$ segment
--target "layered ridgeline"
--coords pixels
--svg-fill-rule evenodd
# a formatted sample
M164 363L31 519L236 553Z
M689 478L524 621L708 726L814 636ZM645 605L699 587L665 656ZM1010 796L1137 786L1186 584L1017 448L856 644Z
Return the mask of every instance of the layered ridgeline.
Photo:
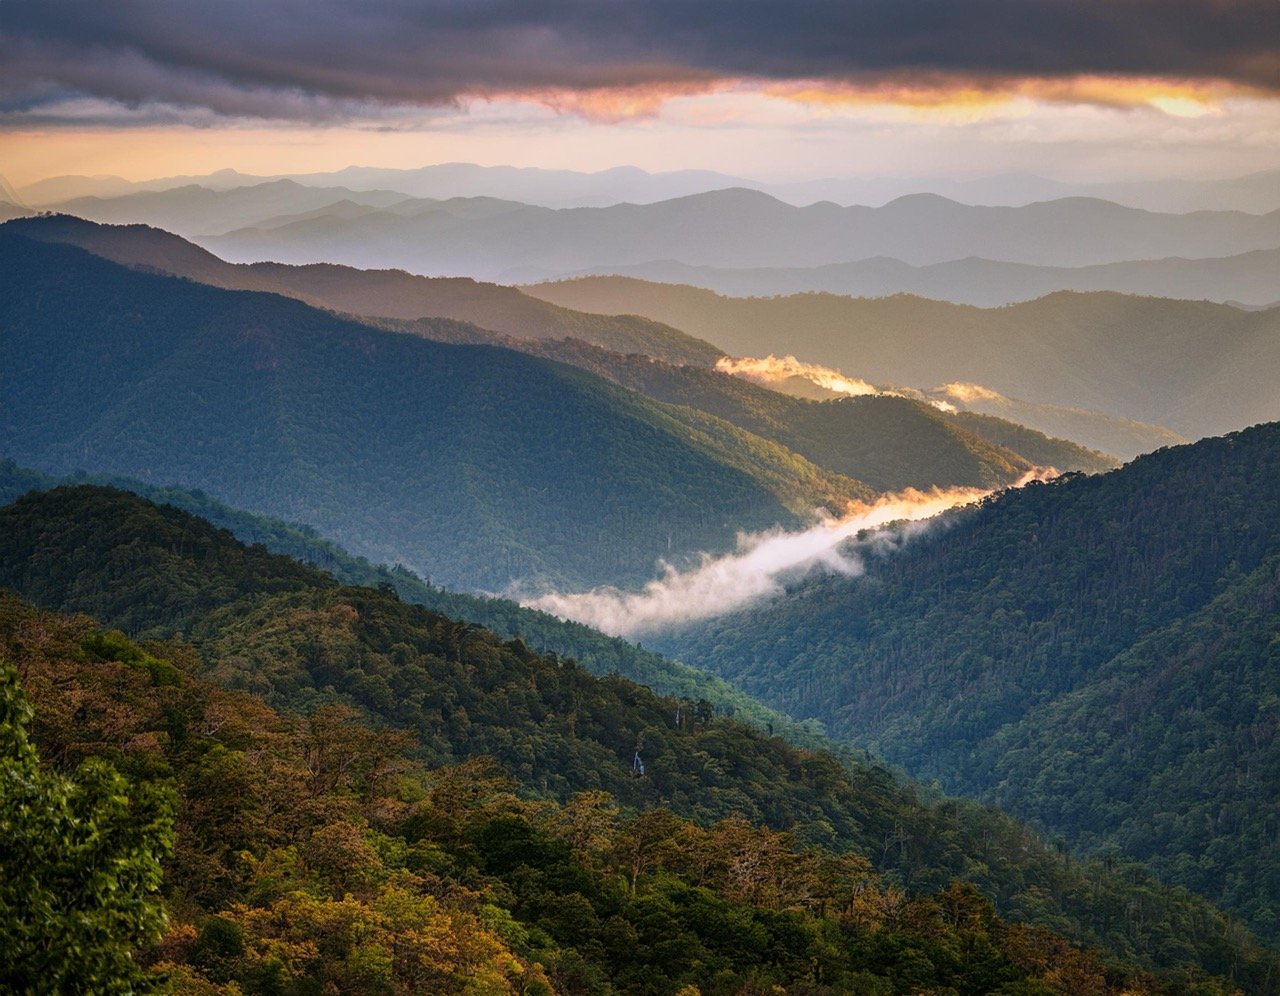
M826 578L801 585L787 597L661 642L659 647L706 666L793 715L820 717L838 738L876 750L921 778L937 778L945 788L998 802L1082 849L1149 861L1165 877L1236 911L1272 940L1280 936L1274 900L1280 887L1280 830L1272 804L1280 789L1276 728L1280 698L1280 423L1151 454L1107 475L1071 478L1002 494L881 560L869 557L867 579Z
M173 274L228 289L269 291L349 314L396 319L449 318L522 339L573 338L620 353L643 353L674 363L713 366L723 351L672 328L637 316L605 316L572 311L525 294L513 288L461 278L425 278L397 270L370 271L329 264L286 266L274 263L232 264L174 234L144 225L101 225L66 214L25 219L6 227L8 232L46 241L71 243L117 263ZM466 334L435 323L421 330L432 337Z
M1280 207L1280 169L1211 180L1174 178L1080 184L1023 173L1005 173L963 180L947 177L914 177L836 178L770 183L704 170L681 170L650 173L631 165L590 172L448 162L406 169L359 166L280 177L256 176L225 168L210 174L177 176L131 181L115 176L63 176L44 179L20 188L21 202L45 208L78 197L110 197L196 185L215 190L257 185L273 179L289 179L306 186L364 191L391 190L416 198L488 197L552 207L603 206L624 203L641 204L732 187L760 190L800 207L822 200L843 204L880 205L904 195L924 192L939 194L967 204L1015 206L1069 196L1101 198L1150 211L1182 213L1204 209L1264 213Z
M1066 198L1014 207L972 206L928 194L906 195L880 207L842 206L827 202L795 207L755 190L723 189L641 205L625 204L555 210L491 197L404 200L394 194L307 188L286 180L222 191L192 187L99 200L68 200L59 209L98 221L153 223L196 239L220 255L238 261L337 262L364 267L394 267L438 275L467 275L485 279L541 279L591 268L675 259L686 264L721 267L805 267L887 256L915 266L973 257L1046 266L1079 266L1174 256L1201 259L1280 247L1280 211L1257 215L1239 212L1153 213L1091 198Z
M638 314L674 325L737 356L760 356L785 350L811 362L833 366L868 381L928 387L958 381L983 385L1011 397L1102 412L1167 428L1191 438L1234 430L1280 417L1280 396L1271 373L1280 367L1280 309L1252 312L1218 304L1099 294L1058 293L1031 302L990 310L904 296L881 299L854 299L825 294L806 294L774 299L725 298L701 289L603 277L529 286L527 292L564 306L607 314ZM1073 437L1097 448L1105 448L1098 440Z
M81 468L206 489L242 507L314 525L364 556L410 564L425 576L454 585L500 590L514 580L540 576L585 584L648 577L657 558L732 546L738 530L801 523L819 506L842 509L848 500L872 494L866 486L820 469L789 451L694 410L661 405L586 373L504 349L443 344L346 320L276 295L228 291L124 268L72 247L0 235L0 313L6 358L3 374L3 450L19 462L60 474Z
M1061 290L1100 291L1261 306L1280 304L1280 247L1217 258L1167 258L1131 260L1086 266L1045 266L968 257L918 267L887 257L809 267L726 268L688 265L671 260L635 265L597 268L573 276L614 275L703 288L728 296L768 296L820 292L859 297L884 297L902 293L986 308L1030 300Z
M1062 471L1096 472L1115 468L1117 460L1064 439L1053 438L1006 419L940 409L924 392L910 391L911 395L875 393L851 396L821 391L805 381L810 393L830 394L825 398L806 398L782 393L789 385L774 383L771 388L721 371L688 366L678 367L638 355L622 356L572 341L543 341L526 347L531 352L587 369L656 400L700 410L784 446L828 470L852 476L876 488L891 491L947 484L971 487L993 487L1006 484L1035 467L1052 467ZM950 408L955 406L945 398L938 398Z
M566 661L400 601L391 591L341 586L314 569L239 543L198 518L109 489L82 487L30 495L0 511L0 582L39 602L157 637L180 633L189 643L135 643L88 620L41 614L7 597L0 602L1 655L20 670L35 702L34 740L48 759L68 769L84 757L106 756L136 782L168 782L176 793L176 839L163 890L174 917L168 934L140 960L173 973L182 991L203 979L253 989L298 986L450 992L483 977L491 991L537 992L542 978L560 992L674 992L689 983L711 993L778 984L796 992L926 988L1074 993L1224 991L1201 973L1224 974L1248 992L1274 993L1280 965L1200 900L1155 886L1138 867L1070 863L998 813L951 801L927 807L877 769L842 765L619 679L598 680ZM1012 915L1106 947L1101 964L1042 931L1003 923L958 878L974 880ZM1156 968L1162 981L1137 978L1144 965Z
M831 405L806 404L708 368L724 357L718 349L669 327L632 316L608 317L559 308L510 288L461 279L424 278L397 271L365 271L329 265L230 264L172 234L144 226L104 226L65 216L47 216L8 227L8 231L47 241L67 242L126 265L162 271L230 289L271 290L338 310L375 318L404 320L427 315L477 323L462 325L429 320L382 323L441 341L500 345L583 368L655 399L701 410L792 450L821 467L883 489L934 486L988 486L1007 483L1034 465L1093 472L1113 465L1107 458L1062 440L1051 439L1007 421L946 416L935 407L873 397Z

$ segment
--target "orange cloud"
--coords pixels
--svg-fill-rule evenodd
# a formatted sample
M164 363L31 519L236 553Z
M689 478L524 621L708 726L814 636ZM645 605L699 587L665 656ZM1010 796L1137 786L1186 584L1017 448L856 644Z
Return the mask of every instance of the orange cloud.
M1059 78L957 78L944 76L860 82L806 81L764 84L761 91L770 96L816 106L892 106L931 111L968 110L999 107L1020 99L1059 104L1082 104L1120 108L1152 107L1174 116L1195 117L1216 110L1224 100L1233 97L1266 95L1257 89L1221 80L1187 80L1090 75Z
M730 89L736 85L736 80L708 79L695 81L651 83L614 87L603 87L579 90L563 88L513 92L492 95L489 99L513 100L537 103L558 113L576 115L594 123L609 124L656 117L668 102L677 98L703 95Z

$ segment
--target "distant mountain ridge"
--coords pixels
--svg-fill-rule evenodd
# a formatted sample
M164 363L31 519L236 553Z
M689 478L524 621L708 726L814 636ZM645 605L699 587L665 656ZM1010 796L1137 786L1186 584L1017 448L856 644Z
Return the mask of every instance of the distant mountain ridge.
M1172 258L1135 260L1080 267L1046 267L972 257L917 267L886 257L806 268L731 269L690 266L673 260L592 269L580 273L548 276L562 279L594 275L614 275L705 288L727 296L749 297L821 292L858 297L884 297L902 293L982 307L990 307L1030 300L1058 291L1110 291L1129 294L1265 306L1274 303L1280 293L1280 249L1262 249L1223 258L1197 259Z
M1228 212L1160 215L1088 198L1069 198L1016 208L967 206L933 195L904 196L879 208L842 207L826 202L798 209L759 192L739 188L715 191L649 204L555 210L526 206L483 217L466 216L452 200L416 217L385 209L350 221L320 218L278 226L268 219L200 241L221 256L240 261L339 262L366 267L399 267L418 272L504 280L675 257L688 264L730 267L813 266L884 255L918 266L973 256L1045 266L1080 266L1169 256L1218 257L1280 246L1280 211L1260 216Z
M551 207L608 206L622 202L645 203L730 187L757 189L797 206L823 201L877 206L909 193L935 193L963 203L1014 206L1067 196L1092 196L1152 211L1237 210L1260 214L1280 208L1280 173L1268 171L1221 179L1175 179L1114 182L1066 182L1024 173L1008 173L968 179L936 176L847 179L831 178L767 182L705 170L686 170L652 173L627 165L594 172L448 163L405 169L354 166L334 171L280 176L254 176L227 169L201 176L182 176L132 182L116 177L54 177L23 187L24 198L37 205L52 205L78 196L110 196L196 184L219 190L285 178L310 186L344 186L359 191L377 188L396 190L407 196L437 198L488 196Z
M234 261L325 262L512 282L603 267L631 266L669 258L691 266L740 268L821 266L886 256L917 267L972 257L1039 266L1073 267L1170 257L1215 258L1280 247L1280 210L1258 216L1240 212L1151 213L1092 198L1072 197L1015 207L970 206L932 194L910 194L876 208L820 202L799 209L758 191L739 188L716 190L640 205L553 209L490 198L411 199L394 192L308 187L287 179L217 191L192 186L104 199L72 199L58 208L96 221L149 223L172 230Z

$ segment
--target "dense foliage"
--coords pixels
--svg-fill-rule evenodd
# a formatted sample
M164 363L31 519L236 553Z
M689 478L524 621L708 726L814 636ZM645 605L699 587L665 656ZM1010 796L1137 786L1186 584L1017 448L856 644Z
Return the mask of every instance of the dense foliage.
M165 868L163 891L170 919L164 936L130 936L122 923L100 930L141 964L178 993L638 993L901 993L929 991L1080 994L1233 991L1198 972L1159 981L1077 949L1045 930L1003 922L975 888L957 885L914 899L876 876L865 858L812 847L734 815L703 827L663 809L624 813L606 791L581 791L560 804L519 798L509 779L485 760L429 770L403 756L412 736L364 727L342 706L321 707L303 716L284 716L249 695L221 690L190 674L196 663L179 645L140 647L82 617L47 616L3 595L0 599L0 648L22 668L37 707L34 730L42 750L59 766L114 763L143 785L172 787L180 796L175 853ZM88 985L51 986L59 991L127 991L91 974ZM161 653L177 661L163 676L134 663ZM118 898L134 902L149 881L122 886ZM0 734L21 734L22 723L6 712ZM86 970L72 956L54 970ZM5 701L18 703L10 670ZM38 772L45 783L65 780L55 772Z
M81 710L54 685L44 693L74 744L175 744L168 765L190 758L197 774L181 812L207 814L219 833L212 851L204 830L188 831L208 895L185 883L177 892L195 904L189 923L216 909L240 926L240 941L224 938L237 972L279 970L257 964L331 918L385 915L379 877L361 893L347 876L320 899L345 902L345 891L376 908L283 907L274 915L239 912L271 906L306 873L272 847L298 849L322 824L278 824L337 811L383 833L461 850L468 867L505 877L496 904L576 951L587 967L556 969L559 988L602 989L591 972L602 972L623 990L644 991L622 949L683 974L653 985L672 993L687 981L735 993L750 978L809 984L880 991L855 973L889 974L895 991L951 985L978 993L986 983L960 982L972 947L957 940L923 952L899 938L869 962L839 934L840 901L803 898L815 879L844 891L843 871L865 859L878 874L869 881L895 910L959 902L997 950L983 971L1005 973L1009 939L975 895L951 883L972 882L1008 917L1108 951L1108 964L1159 969L1170 985L1185 986L1197 964L1263 993L1278 966L1202 900L1161 888L1136 864L1076 864L998 812L951 800L926 805L881 769L806 751L714 713L705 703L660 696L621 678L594 678L572 662L400 601L392 591L342 586L311 568L271 555L174 508L158 508L122 491L80 486L30 495L0 511L0 581L51 606L84 611L152 637L184 636L194 650L151 644L131 652L128 642L81 621L74 641L86 663L118 662L100 699L122 705ZM653 828L661 856L669 829L680 843L671 857L637 857L615 838L603 850L624 857L577 859L604 876L598 888L572 874L518 821L461 843L427 833L442 817L430 813L410 831L386 820L426 794L395 801L352 788L356 799L288 801L301 775L278 776L264 745L222 742L237 755L214 761L192 753L191 730L212 737L279 732L266 707L288 712L287 724L320 723L325 736L366 737L354 719L372 724L421 764L452 766L493 758L525 799L587 807L588 822L617 805L619 827ZM732 834L757 835L771 854L797 853L784 878L741 893L706 861L728 852ZM327 786L387 771L389 747L347 748L345 763L322 746L307 755L311 779ZM11 658L57 646L53 624L16 607ZM235 693L213 712L185 718L173 713L193 674ZM144 704L160 737L100 732L86 722L117 723L131 701ZM548 941L494 928L530 973L538 960L552 978ZM432 857L396 867L443 875L463 859ZM745 896L748 905L787 914L750 928L756 914L734 909ZM360 869L372 861L344 829L332 831L344 853L356 847ZM401 852L375 834L365 841L385 862ZM1032 959L1044 971L1065 966L1066 949ZM287 919L302 936L257 935ZM488 784L469 766L456 793ZM244 822L275 828L261 838L237 836ZM703 904L701 888L709 888L730 907ZM288 972L312 972L301 953ZM666 883L650 901L641 883ZM788 941L770 941L768 932L786 926ZM254 868L284 884L259 883ZM73 748L48 752L59 763ZM483 857L499 845L505 858ZM61 661L48 674L69 673Z
M731 547L738 530L795 523L819 506L866 495L867 489L712 417L662 406L591 375L503 349L451 346L357 324L275 295L228 291L124 268L75 248L0 235L0 316L6 361L2 380L3 440L8 456L63 474L90 462L89 469L207 489L247 508L313 524L356 551L382 561L406 561L426 576L458 586L503 590L511 581L540 575L576 585L649 577L658 558Z
M146 988L147 978L132 957L137 946L157 941L165 927L165 914L153 895L162 881L161 861L172 844L172 800L163 788L129 781L102 757L87 757L68 774L44 770L28 733L33 714L14 669L0 661L0 953L0 988L12 993L127 994Z
M178 507L232 533L248 546L259 544L270 551L316 566L344 584L375 588L392 587L403 601L421 605L441 614L474 623L509 638L518 638L535 650L572 658L596 676L619 675L669 697L692 701L706 700L716 713L733 716L776 733L799 745L841 751L840 745L823 737L821 724L814 721L799 722L745 694L718 677L578 623L565 621L506 599L467 594L429 584L402 566L374 565L320 536L315 530L230 507L207 494L174 487L150 486L134 480L103 475L56 478L0 460L0 506L34 490L50 490L62 484L99 484L133 492L153 503Z
M1153 862L1163 875L1239 912L1271 939L1280 935L1276 914L1280 848L1274 803L1280 784L1274 732L1280 719L1280 668L1276 668L1277 566L1280 561L1280 424L1270 424L1230 436L1155 453L1101 478L1075 477L1002 495L872 566L867 580L823 579L803 586L783 601L670 640L667 648L708 666L797 716L818 716L843 740L876 749L918 776L939 779L945 788L990 799L1083 847Z

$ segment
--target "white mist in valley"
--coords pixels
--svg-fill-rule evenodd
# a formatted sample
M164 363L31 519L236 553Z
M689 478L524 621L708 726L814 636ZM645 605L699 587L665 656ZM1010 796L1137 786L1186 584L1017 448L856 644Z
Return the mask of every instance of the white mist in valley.
M805 362L792 355L780 357L771 354L764 357L722 357L717 361L716 370L790 394L813 398L813 388L821 398L877 396L900 397L920 401L949 414L958 410L952 402L913 388L897 388L875 385L862 379L850 376L835 368ZM953 388L965 388L972 392L987 391L985 398L1000 396L977 385L952 384L932 394L944 393ZM808 385L810 389L798 390L796 385Z
M716 370L769 386L774 386L781 382L794 379L806 381L835 395L860 396L889 393L861 379L847 376L837 369L804 362L791 355L780 358L771 354L766 357L721 357L716 364Z
M743 609L783 592L785 586L818 569L853 577L864 572L863 554L871 550L888 551L930 526L924 521L949 509L981 499L991 492L979 489L953 488L886 495L873 503L858 505L842 518L829 517L806 530L791 532L776 530L755 534L740 534L736 551L718 557L704 554L700 563L684 572L666 564L663 576L647 583L639 593L603 588L581 593L551 593L522 600L522 604L567 619L577 621L613 635L630 638L665 631ZM884 529L889 523L905 523L901 528Z

